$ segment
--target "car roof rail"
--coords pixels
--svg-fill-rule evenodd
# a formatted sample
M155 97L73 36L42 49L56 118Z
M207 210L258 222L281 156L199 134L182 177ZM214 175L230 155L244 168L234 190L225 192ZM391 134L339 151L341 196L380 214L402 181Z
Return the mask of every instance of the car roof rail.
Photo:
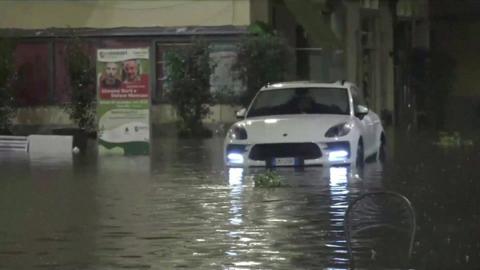
M343 86L343 84L344 86L347 81L344 79L340 79L342 80L338 80L333 83L338 84L339 84Z

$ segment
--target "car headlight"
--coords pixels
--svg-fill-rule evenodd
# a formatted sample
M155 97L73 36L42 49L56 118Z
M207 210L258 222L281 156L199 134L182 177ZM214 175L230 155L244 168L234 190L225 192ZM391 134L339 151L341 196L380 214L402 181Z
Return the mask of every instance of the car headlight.
M351 130L351 125L347 123L340 123L342 124L338 124L328 129L326 133L325 132L325 137L341 137L347 135Z
M230 139L239 140L246 140L248 137L247 132L245 128L241 126L235 126L231 128L228 134L228 135Z

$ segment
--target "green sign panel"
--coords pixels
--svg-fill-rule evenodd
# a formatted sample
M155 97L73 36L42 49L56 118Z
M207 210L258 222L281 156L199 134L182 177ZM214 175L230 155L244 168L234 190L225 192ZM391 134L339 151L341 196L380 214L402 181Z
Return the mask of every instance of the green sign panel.
M149 154L150 150L150 108L149 59L149 48L134 48L132 49L101 49L97 50L97 75L98 105L97 109L98 119L99 141L99 152L102 154L110 153L114 154L135 155L140 155Z

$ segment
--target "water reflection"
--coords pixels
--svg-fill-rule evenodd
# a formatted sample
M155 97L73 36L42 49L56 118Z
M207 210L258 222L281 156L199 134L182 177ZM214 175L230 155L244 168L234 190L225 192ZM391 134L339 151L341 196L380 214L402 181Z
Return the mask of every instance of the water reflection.
M348 192L347 189L348 172L349 168L347 167L330 167L329 170L329 174L330 186L332 190L332 191L338 187L343 190Z
M135 175L138 175L138 177L149 177L151 169L151 158L148 156L102 156L98 158L97 164L101 173L111 174L118 175L123 175L124 178L128 175L133 176L132 180L135 180Z
M50 154L34 153L30 153L29 157L30 165L35 167L44 168L56 169L61 168L67 168L73 164L73 155L72 153L66 154L65 153L61 154Z
M71 204L87 206L83 209L70 212L76 226L70 227L57 221L36 216L33 220L44 222L48 226L58 227L60 233L54 231L43 234L31 227L32 238L24 241L24 247L16 248L3 243L4 250L0 257L8 257L5 264L13 267L13 253L26 257L24 268L34 265L39 265L25 246L32 246L32 241L38 241L38 247L50 245L52 249L63 248L63 260L52 253L37 255L52 260L48 267L71 267L70 258L80 258L81 264L99 267L121 268L126 267L143 268L156 266L168 269L178 267L204 269L221 267L225 269L285 269L318 267L341 262L342 257L337 255L343 246L335 224L340 223L340 203L345 201L348 191L348 175L342 167L329 170L314 168L277 170L289 187L276 189L264 189L254 188L252 178L258 172L237 168L224 171L228 178L227 185L222 179L222 171L214 169L217 165L216 157L208 152L201 155L214 157L207 165L193 166L182 164L183 155L168 160L163 157L100 157L91 161L83 159L74 160L73 166L65 166L60 162L42 166L32 165L31 160L18 160L17 164L30 164L28 178L33 180L50 179L42 182L44 188L34 191L42 198L53 203L58 195L67 195ZM36 212L41 213L57 214L60 219L67 217L65 212L59 212L58 206L42 204L37 202ZM3 220L12 219L17 226L26 223L5 210ZM13 241L18 241L11 227L3 226L10 234ZM16 194L21 194L25 184L19 182ZM207 151L189 147L185 153ZM64 194L65 186L74 193ZM2 193L7 200L13 198L8 194ZM11 204L5 203L6 207L16 208ZM168 259L158 262L159 256ZM18 176L21 172L9 171ZM49 168L44 174L40 170ZM82 252L78 257L76 251Z
M95 203L91 177L84 177L89 173L84 170L80 174L75 173L72 155L59 156L49 155L30 155L26 153L0 153L0 169L2 173L0 191L0 268L10 269L59 268L88 268L96 263L94 253L94 233L91 227L95 223L97 207Z
M254 188L253 177L266 169L224 169L222 157L222 142L219 138L204 141L165 139L154 142L152 155L148 157L74 157L73 162L49 159L31 159L26 155L6 156L0 153L0 269L35 269L41 267L49 269L108 269L129 268L176 269L344 269L348 266L343 225L343 220L347 204L363 193L375 190L392 189L407 195L418 209L420 228L416 249L423 255L415 255L417 265L439 258L448 263L448 252L453 246L462 253L458 255L467 266L478 265L478 236L475 225L479 223L478 196L471 196L478 189L475 180L478 173L475 166L479 161L475 153L445 154L434 152L437 160L428 161L433 151L422 151L422 147L418 147L418 157L398 150L399 157L386 165L374 162L366 164L362 174L349 167L313 168L280 168L276 170L287 186L282 188ZM444 223L445 212L454 213ZM449 268L456 269L453 258ZM436 251L427 256L430 249ZM461 246L465 241L470 245Z
M355 170L353 170L349 167L328 167L329 173L330 203L329 206L330 231L335 237L329 240L325 245L332 253L329 260L329 265L334 266L343 266L347 267L348 263L346 247L346 242L344 238L344 233L343 229L345 212L348 206L349 198L349 192L348 187L349 181L352 181Z
M242 192L244 188L242 182L244 168L230 168L228 170L230 190L229 194L230 200L230 208L229 212L231 216L229 220L231 225L240 225L243 223L242 216L243 215L242 210Z
M242 184L242 182L244 170L243 168L228 168L228 177L229 185L234 188L237 187Z
M243 198L243 219L242 230L237 228L229 235L237 237L237 241L233 243L235 245L225 254L236 257L236 262L256 262L262 265L244 269L255 269L259 268L274 269L302 269L323 268L330 265L347 267L345 240L343 234L343 218L349 197L349 185L351 170L347 167L335 167L331 168L305 168L301 169L287 168L277 168L276 172L289 187L283 188L259 188L253 187L252 179L255 175L264 173L266 169L229 169L229 181L232 193L237 190L241 190ZM238 200L233 200L231 205L236 209L235 204ZM243 172L243 180L238 179Z

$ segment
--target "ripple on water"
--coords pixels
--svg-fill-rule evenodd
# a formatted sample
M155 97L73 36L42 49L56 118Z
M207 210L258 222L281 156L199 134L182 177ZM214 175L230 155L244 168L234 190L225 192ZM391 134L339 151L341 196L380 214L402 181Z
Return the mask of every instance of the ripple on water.
M101 157L98 163L86 162L88 166L99 168L88 173L83 172L87 165L69 164L60 168L53 164L35 162L34 166L11 164L0 168L8 172L9 186L0 190L0 202L11 202L12 211L0 211L0 225L8 225L8 220L15 220L15 226L0 230L0 234L21 242L29 248L11 248L0 254L1 259L8 257L15 258L6 262L0 261L8 269L15 269L19 256L27 264L46 269L73 269L66 262L73 260L83 261L91 266L78 269L175 269L345 269L348 263L344 238L343 219L348 203L362 193L375 188L382 188L383 167L366 168L364 178L353 178L347 169L337 169L332 172L324 168L308 168L297 170L290 168L277 170L289 187L278 189L262 189L253 187L253 176L266 170L236 170L230 173L222 167L222 143L214 140L210 141L180 142L168 140L156 143L151 157ZM49 181L38 181L38 171L48 171ZM41 237L40 232L48 232L51 227L62 233ZM81 230L61 230L76 224ZM28 208L33 213L47 213L42 215L24 214ZM90 209L84 209L85 202L93 202ZM39 264L40 259L48 259L51 263ZM30 231L29 236L22 235L19 231ZM40 249L47 249L44 253L35 253ZM37 197L24 194L42 194ZM59 203L50 205L46 201ZM57 247L64 248L60 253Z

